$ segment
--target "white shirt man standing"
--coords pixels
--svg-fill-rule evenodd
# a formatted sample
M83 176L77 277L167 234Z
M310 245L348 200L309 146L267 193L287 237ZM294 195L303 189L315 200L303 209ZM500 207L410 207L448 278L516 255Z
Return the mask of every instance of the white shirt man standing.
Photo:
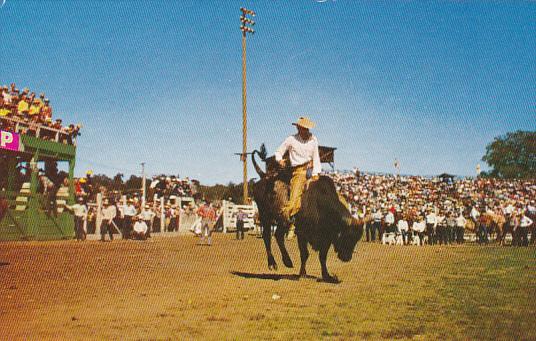
M71 206L67 205L65 207L72 212L73 212L75 225L75 235L78 242L86 239L86 233L84 229L84 222L87 218L88 211L87 206L84 204L82 196L77 199L77 203Z
M133 204L133 200L132 199L128 199L127 205L124 205L123 210L124 217L123 222L123 239L129 239L132 229L132 223L133 217L137 214L137 210Z
M113 221L117 214L117 210L115 205L110 205L109 200L105 199L103 203L102 217L101 228L100 227L101 233L101 241L105 242L105 236L107 232L109 235L110 241L114 240L113 239L113 231L112 227Z
M460 213L460 214L456 219L456 237L457 235L456 241L458 244L462 244L464 241L464 231L466 224L467 221L466 220L462 213Z

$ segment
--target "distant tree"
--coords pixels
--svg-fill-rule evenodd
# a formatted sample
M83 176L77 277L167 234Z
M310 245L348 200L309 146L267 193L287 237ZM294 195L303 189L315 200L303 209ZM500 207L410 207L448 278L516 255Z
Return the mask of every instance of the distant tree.
M113 189L114 185L114 181L109 177L107 175L101 174L97 174L92 176L92 182L96 189L99 189L100 187L104 187L108 189Z
M497 137L486 147L486 153L482 158L492 169L483 175L492 177L505 178L521 178L523 179L536 178L536 132L523 131L509 132L506 135Z
M138 176L134 175L131 175L129 179L125 182L125 186L127 191L130 190L139 190L141 191L142 182L142 178Z
M124 174L122 173L117 173L112 180L113 185L113 189L116 190L120 191L123 190L124 185L123 180Z
M213 186L207 186L201 185L198 189L201 196L210 200L229 200L235 203L239 204L243 204L243 187L242 183L236 184L230 181L227 185L217 184ZM251 196L254 181L252 179L248 185L248 189Z

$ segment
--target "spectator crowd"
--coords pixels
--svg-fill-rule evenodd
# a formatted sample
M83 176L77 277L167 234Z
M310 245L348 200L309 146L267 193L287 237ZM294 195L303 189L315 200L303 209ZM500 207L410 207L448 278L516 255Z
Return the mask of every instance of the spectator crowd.
M76 205L77 210L87 221L87 231L76 232L77 237L85 233L94 233L96 229L96 191L103 194L102 221L100 225L101 238L103 242L108 234L111 241L114 233L121 232L123 239L145 239L150 238L152 232L177 232L181 223L181 218L191 222L198 219L199 226L198 231L191 230L202 238L206 237L207 243L211 245L211 234L217 218L221 213L221 204L212 204L206 200L202 200L196 195L198 182L187 177L183 179L179 177L162 175L154 177L149 185L148 198L152 199L144 203L141 192L124 193L116 190L111 191L103 187L97 189L93 183L92 172L88 171L84 177L75 180L75 193L78 203L85 206L85 211ZM81 224L75 224L77 228L81 228ZM89 202L93 204L85 204Z
M53 119L53 110L49 100L42 91L37 97L35 92L30 92L29 88L24 88L22 92L16 87L15 83L11 83L10 86L3 85L0 89L0 129L14 131L16 123L20 123L18 132L36 137L39 130L39 138L47 140L55 140L57 135L59 142L72 144L77 135L78 137L81 126L72 124L64 126L61 118ZM14 120L1 120L4 117L10 118ZM56 133L61 131L61 135ZM44 127L46 129L39 129Z
M514 245L528 245L527 234L531 232L531 243L534 243L536 236L535 230L536 212L535 202L536 196L536 180L509 180L478 178L458 178L445 174L439 177L407 176L364 174L355 171L343 173L334 172L329 174L335 181L337 189L355 215L370 221L366 226L366 241L373 241L380 238L388 232L400 237L405 245L416 239L421 245L425 239L428 244L440 244L463 243L466 230L477 233L478 243L488 243L491 232L497 233L496 221L504 221L505 230L512 233Z

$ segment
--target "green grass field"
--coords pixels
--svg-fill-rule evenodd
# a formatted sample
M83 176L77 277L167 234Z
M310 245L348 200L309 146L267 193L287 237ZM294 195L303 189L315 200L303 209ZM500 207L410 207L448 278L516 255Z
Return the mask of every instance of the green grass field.
M233 240L231 235L217 235L213 247L197 246L194 237L156 238L150 242L116 241L112 243L38 242L0 244L0 336L7 339L170 339L234 339L239 340L262 339L330 339L339 340L362 339L418 339L425 340L452 339L466 340L485 339L536 340L536 248L459 246L407 247L360 243L351 262L342 264L330 251L328 268L343 281L339 284L317 282L320 272L317 254L313 252L308 263L308 273L314 277L300 280L296 277L299 258L295 241L288 243L296 268L268 272L262 241L252 236L241 242Z

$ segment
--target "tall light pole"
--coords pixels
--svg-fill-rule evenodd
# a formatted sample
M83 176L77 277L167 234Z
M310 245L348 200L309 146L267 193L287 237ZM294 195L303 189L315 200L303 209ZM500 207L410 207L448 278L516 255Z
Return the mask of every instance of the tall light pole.
M240 29L242 32L242 89L243 111L243 146L241 158L243 163L243 203L247 205L248 199L248 188L247 165L247 114L246 81L246 33L254 33L254 31L250 26L255 25L255 22L247 17L247 15L256 16L255 12L242 7L240 9L242 13L240 17L241 24Z

